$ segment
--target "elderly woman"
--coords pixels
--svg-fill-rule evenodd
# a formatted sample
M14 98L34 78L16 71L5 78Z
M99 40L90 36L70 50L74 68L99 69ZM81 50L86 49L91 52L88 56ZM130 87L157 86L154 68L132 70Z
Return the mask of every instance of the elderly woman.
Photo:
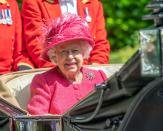
M83 98L87 96L90 92L94 90L94 85L102 82L106 80L106 76L103 71L99 71L86 68L87 67L82 67L84 58L90 57L88 56L94 44L94 42L90 34L89 29L85 21L78 16L69 14L65 16L62 16L56 20L53 21L47 28L44 45L45 45L45 49L43 52L43 58L46 59L48 58L57 65L48 71L41 74L36 75L33 80L31 84L31 98L28 104L27 111L28 109L29 114L37 115L44 114L62 114L64 113Z

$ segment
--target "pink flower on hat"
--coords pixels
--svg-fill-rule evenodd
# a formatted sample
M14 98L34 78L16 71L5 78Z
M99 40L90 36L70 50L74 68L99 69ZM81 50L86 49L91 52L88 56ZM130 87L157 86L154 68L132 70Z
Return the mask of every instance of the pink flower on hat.
M90 33L89 28L85 20L83 19L79 16L75 14L66 14L68 15L63 15L57 19L54 20L49 23L51 24L47 24L49 25L45 27L43 32L46 33L43 35L44 39L44 50L43 55L46 55L47 51L51 48L56 46L64 42L72 40L76 40L76 39L88 41L88 42L93 48L94 44L94 41Z

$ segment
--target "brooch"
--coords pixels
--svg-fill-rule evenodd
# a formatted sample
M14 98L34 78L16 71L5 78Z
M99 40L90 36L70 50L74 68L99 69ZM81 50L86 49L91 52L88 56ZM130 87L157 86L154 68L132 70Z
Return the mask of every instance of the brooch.
M96 79L95 78L95 77L94 73L90 72L88 72L87 74L86 72L86 77L90 80Z

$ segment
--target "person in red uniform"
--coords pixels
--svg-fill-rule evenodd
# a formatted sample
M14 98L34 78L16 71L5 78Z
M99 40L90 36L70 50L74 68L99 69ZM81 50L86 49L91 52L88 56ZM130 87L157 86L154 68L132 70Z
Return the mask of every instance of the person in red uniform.
M26 44L26 46L30 56L34 62L36 67L48 67L53 65L50 62L43 60L40 56L42 48L40 43L39 38L43 32L41 28L43 24L45 24L51 19L59 17L61 14L70 13L78 14L80 16L86 19L90 29L92 35L95 41L95 45L91 53L90 57L86 60L85 59L85 64L108 64L110 50L110 46L108 41L107 38L107 34L105 28L105 24L103 10L102 3L98 0L68 0L70 1L62 0L23 0L22 9L23 26L24 32L24 36Z
M0 0L0 74L4 74L9 72L21 70L25 69L29 69L33 68L33 65L29 58L29 57L23 46L22 41L22 26L20 14L18 6L16 0Z
M49 70L41 74L38 74L34 77L30 86L31 92L31 97L28 104L27 109L29 113L33 115L52 114L62 114L69 110L70 108L93 91L96 84L99 84L108 79L102 70L97 70L89 69L83 66L83 60L88 57L94 45L94 41L90 33L88 26L85 21L86 20L81 19L78 15L73 14L69 14L60 17L56 20L52 21L52 23L47 26L47 31L45 31L45 38L43 43L45 44L43 53L42 57L47 60L47 55L52 62L56 64L56 66Z

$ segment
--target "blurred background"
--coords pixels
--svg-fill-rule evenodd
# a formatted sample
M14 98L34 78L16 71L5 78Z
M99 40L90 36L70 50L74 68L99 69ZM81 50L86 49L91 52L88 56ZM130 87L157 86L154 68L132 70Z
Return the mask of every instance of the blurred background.
M104 8L106 22L106 26L108 34L108 38L110 42L111 46L111 51L110 62L108 63L123 63L128 60L128 58L132 56L132 55L139 47L139 43L138 32L140 29L147 28L153 25L153 21L146 21L142 20L142 16L143 16L150 13L152 11L150 10L145 8L146 5L150 2L152 1L148 0L140 0L136 1L132 0L101 0L103 4Z
M111 52L110 59L109 63L125 63L133 54L139 47L138 31L141 29L149 27L153 25L153 21L146 21L142 20L142 16L150 13L150 10L146 9L145 6L151 1L149 0L140 0L136 1L132 0L101 0L103 4L105 16L107 32L108 32L108 38L110 42L111 46ZM21 10L21 6L22 0L18 0L19 5Z

